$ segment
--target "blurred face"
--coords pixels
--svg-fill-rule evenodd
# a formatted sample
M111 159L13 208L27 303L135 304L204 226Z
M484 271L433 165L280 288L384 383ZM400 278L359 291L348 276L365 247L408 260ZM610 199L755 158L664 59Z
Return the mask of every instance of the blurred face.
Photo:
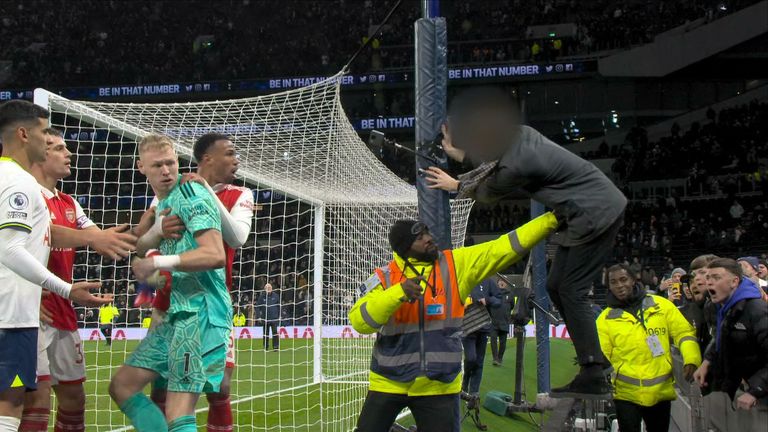
M512 143L513 133L516 119L511 111L481 108L459 120L449 119L449 129L455 146L464 150L474 159L485 161L489 161L497 159L507 150Z
M215 183L223 183L228 184L233 182L237 171L239 167L239 160L233 143L229 140L219 140L213 143L206 153L203 162L205 169L209 171L214 179Z
M46 159L40 165L44 174L49 177L59 180L68 177L71 173L70 167L71 163L71 153L67 148L65 140L61 137L51 135L47 135L47 146Z
M750 278L754 277L758 274L757 273L753 267L746 261L741 260L743 261L739 261L740 266L741 264L742 271L745 276Z
M623 269L620 270L609 272L609 288L612 294L620 301L626 301L632 294L635 281L630 274L629 274Z
M707 290L707 268L699 268L691 271L692 278L690 286L691 291L693 298L696 302L700 302L704 300Z
M761 263L760 263L758 267L758 276L762 279L768 279L768 268L765 264Z
M271 293L273 290L273 288L271 284L267 283L264 287L266 293Z
M438 258L439 250L431 235L428 230L423 230L413 243L409 252L409 256L414 258L419 261L424 262L431 262Z
M164 198L176 184L178 173L178 161L177 156L173 148L169 146L163 146L159 147L151 147L140 153L140 158L137 164L139 171L146 176L148 181L158 197Z
M674 283L679 283L681 279L682 275L681 273L676 273L672 275L671 278Z
M730 297L733 292L738 286L739 282L739 278L735 275L722 268L710 268L707 272L707 289L710 295L712 302L719 304L726 302Z

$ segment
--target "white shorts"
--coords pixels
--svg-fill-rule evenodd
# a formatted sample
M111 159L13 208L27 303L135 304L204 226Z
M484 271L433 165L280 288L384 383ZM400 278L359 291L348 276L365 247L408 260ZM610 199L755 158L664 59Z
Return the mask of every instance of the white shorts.
M235 362L235 344L234 331L232 327L230 330L230 341L227 348L226 357L226 368L234 368L236 363Z
M84 382L86 376L83 350L80 336L77 331L66 331L41 323L38 334L37 377L38 381L50 381L52 385L63 384L75 384Z

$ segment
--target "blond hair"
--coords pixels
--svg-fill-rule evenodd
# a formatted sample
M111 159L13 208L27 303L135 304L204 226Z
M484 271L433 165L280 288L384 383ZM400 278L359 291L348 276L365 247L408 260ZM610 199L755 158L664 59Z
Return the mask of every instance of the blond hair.
M141 139L138 145L138 153L141 154L149 150L158 149L169 148L175 152L175 146L173 140L169 137L164 135L158 134L149 134Z

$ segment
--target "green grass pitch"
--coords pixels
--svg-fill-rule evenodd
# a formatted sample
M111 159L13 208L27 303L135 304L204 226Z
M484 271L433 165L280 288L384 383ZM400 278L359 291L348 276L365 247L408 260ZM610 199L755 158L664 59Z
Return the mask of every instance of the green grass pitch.
M340 395L345 391L360 397L364 394L364 387L358 386L352 389L347 384L312 384L312 342L305 339L282 339L280 351L264 351L259 340L238 340L237 349L238 363L232 385L233 411L236 431L341 431L347 429L345 423L332 421L333 415L329 410L321 410L320 401L322 397L327 407L337 398L349 399L350 395ZM110 377L123 362L126 354L132 352L138 341L115 341L110 349L104 342L86 341L84 345L87 368L86 392L87 396L86 421L88 431L102 432L128 430L125 417L110 400L107 389ZM486 359L484 377L481 390L482 395L491 390L500 390L511 394L513 390L514 358L514 341L510 339L504 365L498 368L491 365L490 347ZM570 341L553 339L551 343L552 357L552 385L564 384L577 370L570 360L575 356ZM489 430L506 431L532 431L537 429L526 415L515 419L497 416L483 409L482 420L489 425ZM536 364L534 339L529 339L526 345L525 377L528 400L534 401L536 394ZM204 431L207 412L205 399L201 398L198 407L198 430ZM342 410L343 417L356 418L357 404L347 404ZM476 430L470 420L465 420L462 430L469 431ZM401 420L401 424L412 424L410 416ZM536 421L542 420L536 415Z

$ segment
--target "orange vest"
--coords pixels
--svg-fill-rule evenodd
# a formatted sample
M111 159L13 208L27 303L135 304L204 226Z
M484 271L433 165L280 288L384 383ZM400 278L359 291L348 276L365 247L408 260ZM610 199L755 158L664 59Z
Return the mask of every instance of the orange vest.
M453 382L461 371L462 358L461 327L464 314L464 306L459 293L453 259L451 251L443 251L434 265L431 274L425 276L430 285L435 288L435 294L429 286L417 301L403 303L384 326L380 327L374 347L370 370L393 381L410 382L422 375L430 379L448 383ZM385 290L393 285L405 281L405 277L395 261L391 261L388 266L375 270Z

